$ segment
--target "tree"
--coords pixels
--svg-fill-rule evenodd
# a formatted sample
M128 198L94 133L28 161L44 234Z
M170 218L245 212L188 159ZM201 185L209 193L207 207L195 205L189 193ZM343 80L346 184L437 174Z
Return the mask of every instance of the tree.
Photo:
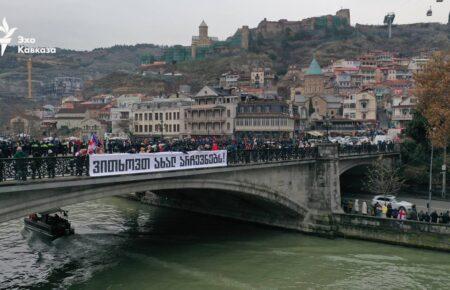
M400 177L398 170L384 163L383 159L379 159L373 163L371 168L368 171L366 175L367 178L364 184L365 184L366 189L374 194L389 195L394 195L398 193L402 187L404 182Z
M427 120L419 111L415 111L413 115L413 119L407 124L406 131L406 135L410 137L416 142L422 144L427 145L428 143L426 139L427 135L427 129L429 126Z
M414 92L418 99L418 109L422 115L426 118L429 125L427 129L428 136L435 147L443 148L447 146L450 133L450 52L439 52L434 54L422 72L414 75L416 87Z

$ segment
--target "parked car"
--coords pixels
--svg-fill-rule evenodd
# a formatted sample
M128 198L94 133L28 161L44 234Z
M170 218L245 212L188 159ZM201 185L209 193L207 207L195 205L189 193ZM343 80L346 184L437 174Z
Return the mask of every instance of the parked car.
M371 203L373 207L377 202L381 205L386 205L391 204L392 208L400 210L402 208L407 211L410 211L414 205L414 204L411 203L406 201L397 201L396 197L392 195L378 195L373 198Z

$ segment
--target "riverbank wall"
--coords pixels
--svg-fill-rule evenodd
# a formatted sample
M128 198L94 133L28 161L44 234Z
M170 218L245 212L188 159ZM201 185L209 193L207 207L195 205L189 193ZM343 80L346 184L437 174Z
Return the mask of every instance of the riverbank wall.
M343 214L334 214L333 218L336 235L342 237L374 241L387 243L405 246L437 250L450 252L450 226L439 224L433 224L415 221L389 219L359 215Z
M145 193L128 195L127 197L143 203L155 206L184 210L204 214L217 216L261 224L285 229L298 231L303 233L317 235L329 238L336 238L340 237L372 241L404 246L443 251L450 252L450 226L439 224L432 224L414 221L381 218L368 216L336 213L325 216L317 216L309 226L296 222L295 217L288 218L285 216L276 217L266 212L246 212L241 209L235 212L221 208L216 205L209 203L204 207L199 207L199 203L190 203L189 200L161 197L149 192Z

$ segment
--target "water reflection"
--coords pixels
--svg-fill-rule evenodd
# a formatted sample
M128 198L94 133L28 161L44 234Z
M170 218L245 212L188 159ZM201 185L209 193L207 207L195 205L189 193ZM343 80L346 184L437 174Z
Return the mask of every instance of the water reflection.
M412 288L446 288L450 283L450 255L442 253L350 240L330 240L207 216L166 209L156 208L120 198L111 198L69 207L69 216L76 230L76 235L48 242L24 230L20 220L0 225L0 288L31 288L38 289L61 288L84 289L269 289L331 288L335 289Z

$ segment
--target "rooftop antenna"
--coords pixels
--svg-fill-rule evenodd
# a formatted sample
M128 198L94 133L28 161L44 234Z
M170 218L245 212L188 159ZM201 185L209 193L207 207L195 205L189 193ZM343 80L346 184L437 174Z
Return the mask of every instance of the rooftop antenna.
M388 13L384 18L384 24L388 26L388 38L390 39L392 36L392 25L394 21L395 17L395 13L391 12L392 13Z

